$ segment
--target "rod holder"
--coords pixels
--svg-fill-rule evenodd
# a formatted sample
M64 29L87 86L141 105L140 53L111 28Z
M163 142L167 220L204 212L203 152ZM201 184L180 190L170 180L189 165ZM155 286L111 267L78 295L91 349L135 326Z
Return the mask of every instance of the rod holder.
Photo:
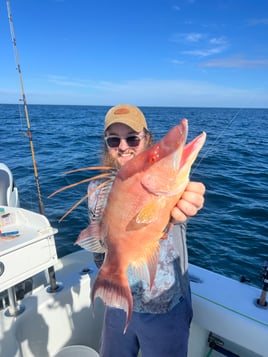
M265 260L264 264L262 277L263 285L260 297L261 298L257 299L257 304L261 307L265 307L265 309L268 305L267 301L266 300L267 293L268 289L268 262L266 261Z
M49 282L50 286L47 288L47 292L50 293L55 293L61 291L63 289L63 285L58 283L57 283L56 279L54 266L52 266L48 268L48 272Z
M16 296L15 287L11 287L7 289L8 292L9 306L5 313L5 316L10 317L15 317L23 313L25 309L25 307L17 302Z

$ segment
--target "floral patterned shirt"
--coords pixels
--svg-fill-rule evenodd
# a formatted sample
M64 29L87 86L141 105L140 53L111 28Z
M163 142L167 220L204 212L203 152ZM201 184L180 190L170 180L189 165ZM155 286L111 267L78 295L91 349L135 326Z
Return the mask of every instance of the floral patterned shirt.
M186 296L188 296L190 288L188 273L188 258L186 242L186 224L176 224L171 231L166 239L160 239L160 252L156 275L151 289L146 281L140 279L133 268L129 266L128 273L128 278L132 293L134 306L133 310L137 312L148 313L165 313L169 311ZM98 197L98 190L89 196L88 202L89 214L89 219L91 220L96 209ZM100 267L104 259L104 253L93 253L96 265ZM89 184L88 192L93 189L99 182L95 181Z

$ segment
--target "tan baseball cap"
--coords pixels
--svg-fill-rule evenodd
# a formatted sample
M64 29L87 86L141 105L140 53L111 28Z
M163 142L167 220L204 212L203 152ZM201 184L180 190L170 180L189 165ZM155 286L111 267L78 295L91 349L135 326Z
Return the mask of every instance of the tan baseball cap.
M145 118L141 110L137 107L132 105L126 104L121 104L111 108L107 113L105 117L104 130L105 132L109 126L115 123L122 123L128 126L136 132L141 132L144 128L147 129L147 123Z

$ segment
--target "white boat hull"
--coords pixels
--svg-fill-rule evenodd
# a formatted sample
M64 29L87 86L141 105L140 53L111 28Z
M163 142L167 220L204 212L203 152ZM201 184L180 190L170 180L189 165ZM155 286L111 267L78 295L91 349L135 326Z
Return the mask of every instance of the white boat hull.
M255 357L259 356L268 357L268 309L258 306L257 301L260 295L260 290L253 287L190 264L190 274L200 280L200 282L191 282L194 317L191 329L191 333L189 349L189 356L200 356L200 348L196 346L205 342L203 357L206 349L208 351L207 343L210 332L219 338L223 343L223 348L242 357ZM213 356L217 355L214 351ZM199 343L195 342L199 339ZM218 354L219 357L223 354Z
M77 345L89 346L98 352L104 307L101 301L96 300L93 317L90 299L90 291L97 272L92 260L92 254L83 250L69 255L59 260L56 266L56 273L57 279L64 288L57 293L48 294L46 286L42 285L20 302L25 306L25 310L19 317L6 317L4 309L1 313L0 340L0 357L30 357L45 356L54 357L64 346ZM211 352L208 343L208 338L211 333L223 343L221 347L241 357L268 357L268 310L255 306L254 302L259 296L260 290L203 269L190 265L190 272L198 282L192 282L192 292L194 315L191 329L189 347L189 357L208 356L224 356L216 351Z

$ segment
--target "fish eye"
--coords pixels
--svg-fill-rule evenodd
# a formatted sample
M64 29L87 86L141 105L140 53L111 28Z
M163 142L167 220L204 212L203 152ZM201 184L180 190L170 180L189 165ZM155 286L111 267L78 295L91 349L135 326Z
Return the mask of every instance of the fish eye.
M151 165L155 163L159 160L159 154L155 152L150 155L148 160Z

